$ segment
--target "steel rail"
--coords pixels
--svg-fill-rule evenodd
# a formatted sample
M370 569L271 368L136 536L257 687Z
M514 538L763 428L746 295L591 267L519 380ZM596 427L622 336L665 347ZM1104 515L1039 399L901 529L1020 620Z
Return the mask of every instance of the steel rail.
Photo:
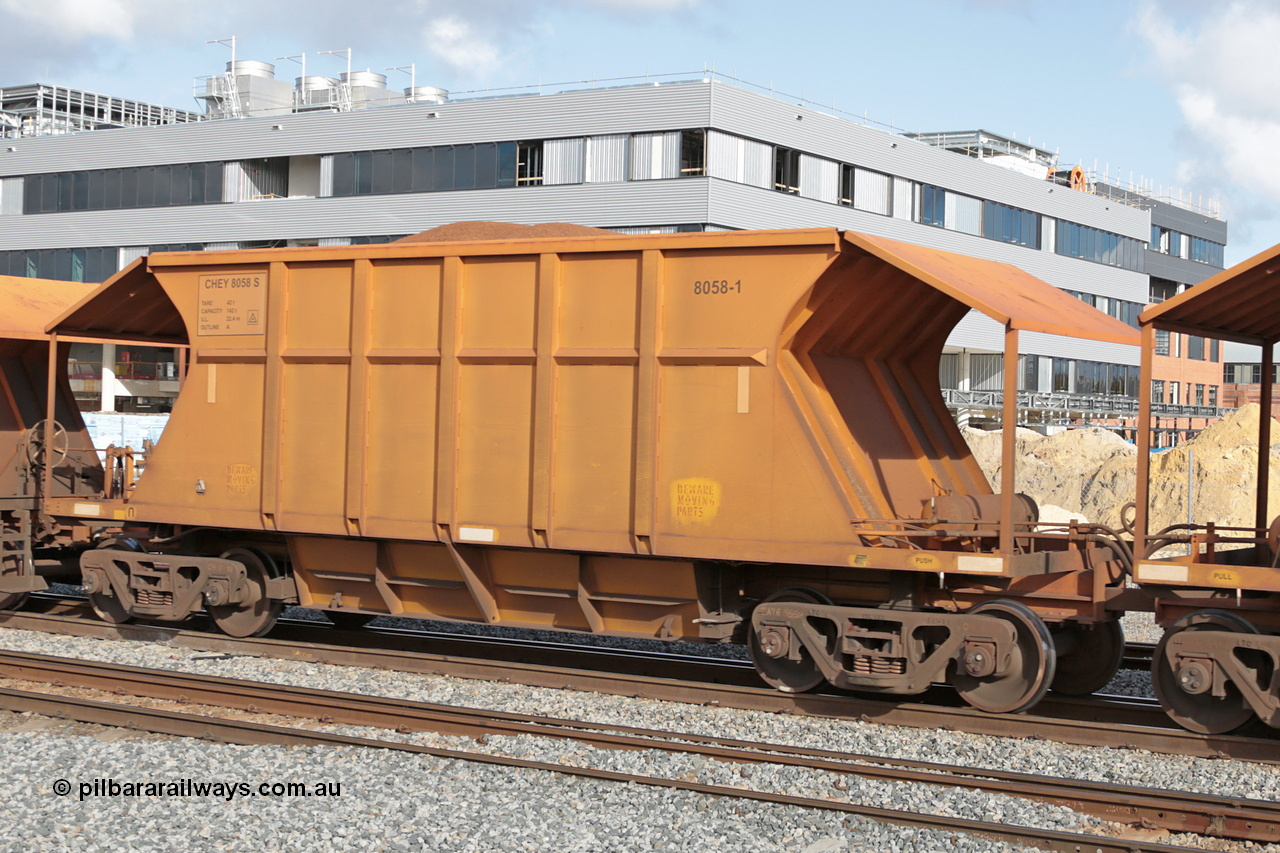
M1152 643L1141 643L1133 642L1126 645L1121 667L1124 669L1139 670L1150 670L1156 645Z
M911 782L992 792L1059 805L1113 822L1151 825L1172 831L1264 842L1280 840L1280 804L1037 775L948 765L707 736L394 699L40 655L0 652L0 674L9 678L80 687L121 694L318 720L331 723L482 738L488 735L520 735L570 739L601 749L650 749L699 755L727 762L779 764L898 782Z
M399 742L365 738L226 719L0 687L0 706L12 711L142 731L237 744L316 745L376 748L503 767L545 771L576 777L673 789L716 796L845 813L897 825L971 834L982 837L1064 853L1172 853L1194 849L1150 842L1000 824L956 817L931 815L818 798L813 798L529 760Z
M562 640L554 641L469 634L458 631L440 631L431 629L375 626L355 629L341 628L328 622L293 618L280 618L271 636L293 636L310 632L341 632L345 642L359 646L385 648L385 637L400 638L414 642L439 641L454 644L473 644L489 653L498 649L537 650L540 657L564 651L580 656L599 651L616 662L629 658L649 664L656 660L671 660L693 667L705 662L718 669L737 668L746 673L755 673L754 667L749 661L677 652L641 651ZM81 615L94 622L100 621L89 607L87 597L44 592L32 594L24 612L38 612L59 615ZM1146 670L1150 667L1155 643L1129 642L1125 647L1121 668ZM206 625L216 632L210 620L197 616L187 627ZM742 678L742 683L758 683L753 674Z
M1280 765L1280 738L1197 734L1176 727L1154 701L1120 697L1047 697L1030 714L996 715L954 705L958 698L944 690L918 697L927 701L884 701L838 694L786 694L761 685L752 668L743 662L702 659L685 671L685 657L675 666L670 655L655 663L634 653L615 657L610 649L556 645L555 666L523 660L491 660L463 656L457 649L475 647L476 642L492 647L489 641L468 637L442 648L441 636L416 644L400 634L393 635L399 648L360 648L315 642L317 637L373 644L384 630L342 631L322 625L306 630L283 626L267 638L237 639L222 635L148 625L115 625L94 620L46 614L0 613L0 626L100 637L153 641L189 649L487 680L699 704L923 728L942 728L982 735L1035 738L1080 745L1137 749L1196 757L1230 758ZM514 656L524 644L512 642L504 651Z

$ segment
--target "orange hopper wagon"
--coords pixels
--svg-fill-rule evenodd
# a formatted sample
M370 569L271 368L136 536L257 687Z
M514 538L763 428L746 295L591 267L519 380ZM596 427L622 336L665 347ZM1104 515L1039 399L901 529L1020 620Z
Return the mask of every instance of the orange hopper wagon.
M973 308L1002 324L1011 354L1022 331L1137 343L1136 332L1014 267L831 229L790 231L532 238L155 255L132 264L50 327L51 332L191 345L191 364L168 426L131 493L99 503L100 516L127 518L126 535L82 558L85 581L100 614L118 621L139 615L179 620L203 605L229 634L261 633L287 601L350 616L387 614L656 638L748 641L764 679L786 691L830 683L862 690L911 693L948 679L977 707L1013 711L1033 704L1050 685L1072 693L1092 690L1123 642L1105 601L1120 584L1128 550L1104 529L1041 527L1032 501L1014 493L1011 435L1001 495L992 491L944 406L938 378L939 354L952 327ZM1016 393L1006 394L1006 421L1016 417ZM1005 371L1016 390L1017 359Z

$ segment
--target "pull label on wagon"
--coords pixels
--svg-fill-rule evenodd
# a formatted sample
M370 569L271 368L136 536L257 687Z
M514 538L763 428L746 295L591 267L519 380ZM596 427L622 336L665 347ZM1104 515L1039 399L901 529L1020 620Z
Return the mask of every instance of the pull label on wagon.
M204 336L227 335L264 335L266 330L265 318L267 271L261 270L198 275L198 334Z

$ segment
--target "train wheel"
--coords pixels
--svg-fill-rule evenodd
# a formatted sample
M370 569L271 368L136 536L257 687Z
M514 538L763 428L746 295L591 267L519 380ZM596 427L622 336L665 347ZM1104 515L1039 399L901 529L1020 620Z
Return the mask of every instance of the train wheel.
M90 604L97 615L107 623L122 624L133 618L116 595L92 588L90 580L84 581ZM137 540L130 537L115 537L103 541L98 547L104 549L140 552L145 549Z
M5 553L0 564L4 566L0 571L0 575L11 577L20 577L31 574L28 561L21 551ZM14 592L12 593L0 594L0 611L16 610L24 604L29 596L29 592Z
M1210 677L1202 665L1190 661L1176 669L1168 661L1165 652L1169 639L1182 631L1226 631L1236 633L1257 634L1256 628L1245 619L1231 612L1207 609L1188 614L1170 626L1155 649L1152 665L1154 693L1170 718L1186 729L1203 734L1221 734L1238 728L1253 718L1253 712L1235 685L1227 681L1225 697L1214 697L1210 690Z
M791 660L786 650L786 645L791 639L777 635L777 629L766 628L762 631L751 630L748 647L752 660L760 676L770 685L781 691L789 693L800 693L812 690L824 683L825 678L807 648L801 647L799 660ZM790 587L777 591L766 598L760 603L792 602L827 605L833 604L830 599L815 590L805 587Z
M1055 673L1050 688L1056 693L1071 696L1082 696L1092 694L1110 682L1122 663L1125 645L1124 631L1120 621L1116 619L1089 625L1071 625L1054 632L1055 646L1067 651L1057 657Z
M222 559L236 560L245 566L247 583L249 590L245 600L236 604L207 607L208 612L219 629L230 636L239 637L253 637L265 635L274 625L283 607L282 601L267 598L266 585L269 578L279 576L279 570L269 556L258 549L241 547L228 550L221 555Z
M131 616L116 596L102 593L89 593L88 597L91 605L96 614L104 621L115 624L121 624L131 620Z
M1006 667L995 666L995 670L1004 669L1003 673L978 676L971 675L964 665L958 666L951 683L966 701L975 708L994 713L1011 713L1025 710L1035 705L1047 691L1054 678L1056 667L1056 658L1052 636L1042 619L1025 605L1013 600L992 600L976 606L968 612L1001 618L1011 623L1016 630L1016 640Z
M326 618L337 628L345 630L358 630L377 617L377 615L345 611L323 611Z
M31 565L29 552L17 551L0 553L0 576L11 577L23 577L33 573ZM15 610L21 607L29 597L29 592L14 592L0 595L0 611Z

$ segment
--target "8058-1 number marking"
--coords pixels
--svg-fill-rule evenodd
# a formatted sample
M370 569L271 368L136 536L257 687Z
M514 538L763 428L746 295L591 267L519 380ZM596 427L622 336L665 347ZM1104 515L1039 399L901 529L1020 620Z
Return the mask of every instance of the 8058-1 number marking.
M695 295L714 294L742 293L741 280L733 281L721 280L694 281L693 291Z

